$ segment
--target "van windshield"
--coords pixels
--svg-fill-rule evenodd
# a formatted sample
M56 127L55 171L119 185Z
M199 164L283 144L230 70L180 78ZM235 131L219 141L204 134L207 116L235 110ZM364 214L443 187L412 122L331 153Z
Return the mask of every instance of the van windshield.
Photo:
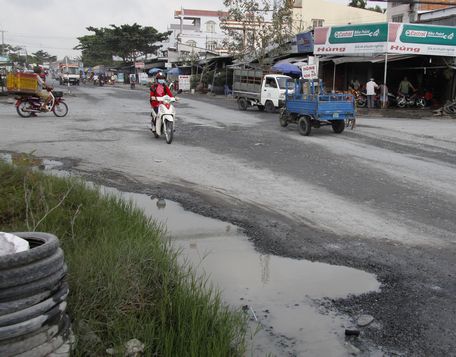
M286 89L287 85L289 90L292 89L294 89L294 84L292 79L290 78L283 77L280 77L276 78L280 89Z

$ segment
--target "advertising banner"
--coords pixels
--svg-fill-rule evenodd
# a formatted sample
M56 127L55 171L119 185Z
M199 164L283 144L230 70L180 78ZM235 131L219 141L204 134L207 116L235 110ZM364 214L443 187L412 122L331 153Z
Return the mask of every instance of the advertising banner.
M179 81L179 89L183 91L190 91L190 87L191 77L190 75L179 75L178 79Z
M314 49L314 47L313 36L311 32L303 32L305 33L300 33L296 35L297 48L297 52L300 53L312 53Z
M316 28L314 36L314 54L319 55L329 54L330 55L336 55L367 56L375 54L415 54L441 56L456 56L456 27L428 25L424 24L386 23L380 23L376 24L352 25Z
M441 56L456 56L456 27L437 26L417 24L409 24L389 23L388 53L401 54L415 54Z
M301 67L302 71L302 78L305 79L317 79L318 77L318 68L317 64L309 64L311 65L306 65Z
M388 35L388 23L378 23L376 24L368 24L340 26L316 28L314 36L314 54L338 54L363 55L377 53L383 53L386 51Z

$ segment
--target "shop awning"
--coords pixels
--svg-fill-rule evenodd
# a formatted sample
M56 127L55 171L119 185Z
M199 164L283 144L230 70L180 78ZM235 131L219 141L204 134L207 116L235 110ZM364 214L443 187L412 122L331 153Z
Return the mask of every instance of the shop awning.
M334 57L328 56L320 57L319 62L326 62L331 61L337 65L345 63L359 63L363 62L376 63L385 63L385 55L379 55L377 56L368 56L370 57L362 56L354 56ZM398 61L406 59L418 57L414 55L388 55L388 62Z

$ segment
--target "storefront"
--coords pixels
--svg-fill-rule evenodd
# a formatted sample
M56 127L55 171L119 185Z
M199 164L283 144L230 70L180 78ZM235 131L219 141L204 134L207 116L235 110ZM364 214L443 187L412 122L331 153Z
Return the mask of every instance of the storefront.
M385 23L353 25L319 28L315 29L314 42L314 54L321 57L321 72L327 87L337 90L345 90L352 79L357 78L362 84L372 77L379 83L386 83L392 92L396 91L401 80L405 75L420 90L432 90L441 102L455 97L456 93L455 69L456 65L456 28L452 27L415 24Z

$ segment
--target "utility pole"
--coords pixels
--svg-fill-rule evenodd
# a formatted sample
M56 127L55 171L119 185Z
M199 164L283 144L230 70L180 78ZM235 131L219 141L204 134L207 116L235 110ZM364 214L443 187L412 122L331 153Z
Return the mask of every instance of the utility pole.
M5 53L5 48L4 37L4 33L7 31L3 30L0 30L2 37L2 53L0 54L4 55Z

